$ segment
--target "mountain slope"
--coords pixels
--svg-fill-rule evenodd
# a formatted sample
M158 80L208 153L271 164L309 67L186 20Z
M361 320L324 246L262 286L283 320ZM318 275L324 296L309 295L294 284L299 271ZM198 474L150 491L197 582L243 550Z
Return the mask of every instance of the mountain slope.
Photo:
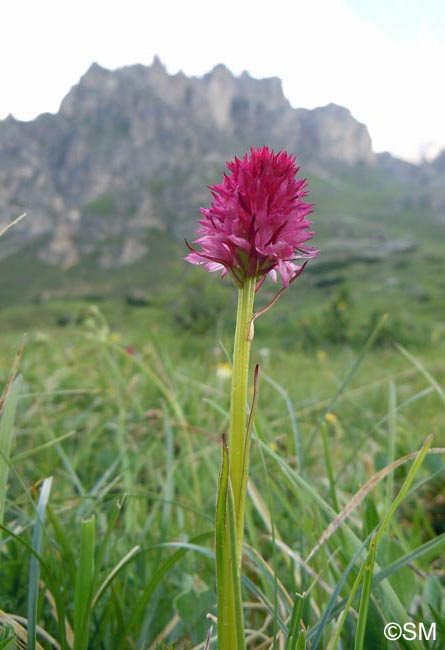
M143 257L147 249L144 241L149 228L156 227L181 235L187 231L199 205L208 199L206 185L217 177L225 160L251 146L267 145L296 152L305 170L328 170L339 164L373 163L374 156L366 127L354 120L347 109L332 104L312 111L292 108L283 94L280 80L276 78L257 80L246 74L236 78L221 64L201 79L187 77L181 73L170 76L157 58L151 67L136 65L111 72L94 64L64 99L58 113L41 115L34 122L22 123L11 117L0 123L0 213L4 218L26 211L29 218L10 235L12 250L39 237L42 241L37 254L44 261L70 267L86 255L97 253L98 263L104 267L127 264Z
M135 288L154 290L183 281L183 236L192 239L199 207L210 203L208 185L220 179L225 161L253 146L265 145L297 153L302 172L309 177L312 201L316 202L315 220L316 244L324 254L311 265L315 286L330 288L351 278L364 295L366 282L376 291L389 279L409 277L412 285L421 274L424 288L430 282L425 260L438 259L443 240L445 155L418 166L395 159L388 154L374 154L366 127L355 120L347 109L332 104L315 110L293 109L284 96L279 78L256 80L245 73L236 78L221 64L202 78L188 78L182 73L170 76L157 58L150 67L137 65L110 72L94 64L66 96L57 115L45 114L26 124L11 117L0 123L0 221L6 222L26 210L27 218L0 240L0 298L8 304L51 296L131 295Z

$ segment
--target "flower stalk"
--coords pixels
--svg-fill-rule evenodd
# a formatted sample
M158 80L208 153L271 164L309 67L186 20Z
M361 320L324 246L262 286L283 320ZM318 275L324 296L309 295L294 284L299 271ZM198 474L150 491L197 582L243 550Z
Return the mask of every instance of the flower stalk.
M251 415L247 421L247 409L250 349L253 336L253 309L256 285L256 278L247 278L238 290L238 303L233 355L229 437L228 445L224 437L221 469L218 492L216 519L216 551L218 606L218 650L245 650L241 587L241 571L244 517L250 456L250 435L255 398L252 404Z
M215 547L217 580L218 650L245 650L244 627L241 588L241 575L237 561L235 513L233 493L230 476L229 450L224 436L222 442L222 461L218 489L215 530Z
M250 349L253 336L253 308L255 295L256 279L248 277L238 291L238 304L233 355L231 397L229 439L229 453L230 475L234 501L236 533L236 544L237 566L240 571L241 565L245 506L250 457L250 437L247 430L247 407Z

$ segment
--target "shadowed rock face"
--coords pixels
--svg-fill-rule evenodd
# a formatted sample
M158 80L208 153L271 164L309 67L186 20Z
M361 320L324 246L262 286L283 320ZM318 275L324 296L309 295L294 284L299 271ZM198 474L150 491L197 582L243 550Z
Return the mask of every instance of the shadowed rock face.
M79 261L83 255L95 255L101 266L129 264L146 254L147 230L154 227L167 229L176 235L182 234L191 220L195 220L198 206L208 201L207 184L217 179L223 162L251 146L264 145L299 153L299 161L306 169L331 174L340 165L374 164L375 159L366 127L355 120L347 109L332 104L315 110L293 109L283 94L280 80L276 78L257 80L245 73L236 78L221 64L202 78L188 78L182 73L170 76L157 57L150 67L136 65L109 72L95 63L65 97L57 114L45 114L26 124L10 117L0 123L0 221L5 223L25 210L29 217L8 235L8 254L31 240L42 239L37 255L46 261L68 267Z
M354 119L348 109L334 104L312 110L299 109L297 112L300 124L300 137L302 154L308 159L308 163L317 163L322 165L328 163L344 163L350 165L359 163L373 164L375 157L372 151L371 140L366 127Z

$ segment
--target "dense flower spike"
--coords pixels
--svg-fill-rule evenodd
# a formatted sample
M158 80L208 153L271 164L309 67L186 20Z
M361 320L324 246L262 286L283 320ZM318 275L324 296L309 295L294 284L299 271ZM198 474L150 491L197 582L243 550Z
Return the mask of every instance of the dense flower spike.
M226 164L231 175L224 174L222 183L210 187L214 199L209 209L201 207L200 211L204 218L199 221L198 236L194 243L200 245L201 251L190 246L191 252L185 259L194 264L204 265L209 271L222 271L222 275L230 274L238 286L242 286L247 277L257 278L259 287L268 274L275 281L277 273L281 275L283 286L287 287L303 268L296 261L313 257L319 252L303 244L314 235L309 229L311 222L305 218L312 212L313 205L302 200L308 193L306 179L295 179L298 169L295 164L296 158L285 152L276 153L264 146Z

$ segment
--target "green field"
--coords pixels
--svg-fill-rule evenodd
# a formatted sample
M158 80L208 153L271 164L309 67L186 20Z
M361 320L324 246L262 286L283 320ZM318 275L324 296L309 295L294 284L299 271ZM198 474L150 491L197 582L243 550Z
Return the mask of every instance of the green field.
M40 647L80 650L203 649L210 623L205 614L216 614L213 532L221 437L228 425L230 360L237 293L230 283L183 263L184 248L159 232L153 236L153 258L123 270L94 271L92 259L69 271L58 273L23 252L1 260L0 387L6 386L23 333L27 335L13 383L9 385L0 422L0 517L4 517L0 550L0 648ZM338 650L352 650L364 618L364 594L370 592L364 650L445 647L444 551L445 335L443 228L432 216L401 206L401 193L377 176L361 179L358 171L353 178L312 179L319 256L273 308L256 322L252 364L260 364L259 403L255 425L246 524L243 589L248 649L269 650L331 649L338 629ZM388 621L436 623L436 639L386 641L382 630ZM412 456L378 475L396 460L419 450L429 434L435 435L419 469ZM384 522L371 580L368 550L378 522ZM345 508L344 517L309 560L305 561L335 517ZM260 306L273 296L274 285L266 284L258 300ZM5 639L22 635L28 618L29 643ZM216 648L214 626L209 648Z

